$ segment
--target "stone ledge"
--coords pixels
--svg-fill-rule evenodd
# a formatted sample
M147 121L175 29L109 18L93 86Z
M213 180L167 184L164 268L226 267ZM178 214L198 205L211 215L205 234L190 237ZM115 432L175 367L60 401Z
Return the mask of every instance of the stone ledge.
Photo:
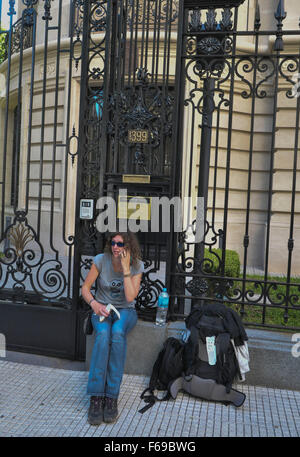
M292 352L293 343L291 340L292 334L285 334L277 332L260 330L246 329L249 339L248 343L250 359L250 372L246 373L245 384L293 390L300 390L300 357L293 357ZM154 323L144 322L139 320L136 326L128 336L128 340L127 355L125 367L125 373L130 374L151 376L153 365L159 352L161 349L166 338L172 336L176 338L180 338L182 332L185 328L185 324L181 321L169 323L164 327L157 327ZM95 336L92 335L87 337L86 352L86 369L89 370L89 361Z

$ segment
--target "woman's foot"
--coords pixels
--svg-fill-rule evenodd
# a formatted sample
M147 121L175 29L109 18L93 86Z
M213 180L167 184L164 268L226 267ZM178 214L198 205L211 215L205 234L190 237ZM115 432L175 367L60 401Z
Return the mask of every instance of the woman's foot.
M101 396L91 396L90 403L90 405L88 413L88 422L92 425L100 425L103 421L103 415L105 400L105 398Z
M113 398L106 397L105 399L104 414L103 419L104 417L104 422L109 423L115 422L118 416L117 399Z

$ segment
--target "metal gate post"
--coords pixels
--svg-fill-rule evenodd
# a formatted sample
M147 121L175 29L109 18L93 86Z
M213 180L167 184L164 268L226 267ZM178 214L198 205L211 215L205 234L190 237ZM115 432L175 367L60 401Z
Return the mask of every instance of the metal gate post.
M211 147L212 125L213 112L215 107L214 102L214 93L215 81L213 78L209 78L204 81L204 88L203 93L204 101L202 119L201 137L200 158L200 162L198 184L198 196L204 198L204 203L205 215L206 217L207 204L208 188L209 174L210 152Z
M210 155L211 148L212 126L213 113L215 108L214 99L214 94L215 80L210 77L204 80L203 91L203 107L201 131L200 160L198 182L198 197L203 198L204 202L203 208L204 210L204 214L201 218L205 224L207 213L207 205L208 193L209 177ZM197 261L195 264L195 268L194 273L201 273L205 254L204 238L203 240L195 245L195 250L194 254ZM205 294L207 289L206 286L206 282L203 282L203 294ZM193 306L198 305L199 300L193 301Z
M204 198L204 221L206 221L207 206L209 175L210 155L212 131L212 119L215 106L214 101L214 94L215 80L212 78L208 78L204 80L203 93L203 110L202 117L201 136L200 157L200 161L198 183L198 197ZM195 257L202 260L204 255L204 242L196 243L195 250Z
M185 77L184 70L186 63L186 50L183 43L192 35L196 41L196 54L195 67L199 66L198 70L199 78L203 81L202 94L203 99L199 171L198 182L198 197L204 198L204 205L197 210L203 211L204 206L204 214L200 219L206 223L209 178L210 156L212 133L212 123L215 106L214 99L215 83L221 75L224 63L226 33L232 33L230 20L223 15L221 23L217 25L215 21L215 9L224 8L228 13L231 8L237 9L245 0L184 0L181 4L180 18L178 30L177 64L176 80L180 81L180 89L177 85L179 101L178 106L178 125L183 126L185 94ZM205 244L204 240L195 244L194 249L194 263L193 272L198 291L202 297L206 292L208 287L206 280L200 277L203 273L204 248ZM175 143L178 160L176 164L179 169L176 176L181 183L181 169L183 149L183 129L179 128L175 134ZM209 20L204 24L190 21L190 15L201 10L208 10L207 16ZM172 273L176 273L178 265L177 250L179 243L174 237L173 251L170 268ZM217 52L210 50L210 38L217 42ZM182 313L184 305L182 299L178 299L177 312ZM179 286L171 283L171 296L175 296ZM192 306L199 304L202 300L192 298ZM185 295L183 280L181 294ZM181 193L179 184L176 189ZM185 242L181 236L181 243ZM184 27L184 19L186 22Z
M90 0L83 2L83 23L82 38L81 73L80 104L79 114L80 112L78 151L77 183L76 196L76 202L74 248L73 281L73 302L77 310L80 298L80 276L81 244L79 216L79 210L81 194L81 185L82 181L81 177L82 169L81 163L83 150L86 146L86 137L85 132L86 128L86 124L85 120L87 108L88 74L89 44L89 27L90 5ZM80 319L76 319L76 352L75 357L76 359L81 358L85 354L80 354L83 350L82 333L78 327L80 324Z

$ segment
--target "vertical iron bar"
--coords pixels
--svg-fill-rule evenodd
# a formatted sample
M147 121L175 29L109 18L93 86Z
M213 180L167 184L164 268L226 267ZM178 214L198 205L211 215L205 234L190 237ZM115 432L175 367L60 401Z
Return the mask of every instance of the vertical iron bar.
M166 61L167 59L166 66L166 85L168 94L169 94L169 90L170 62L171 39L172 25L172 4L173 0L170 0L170 4L168 12L170 13L169 20L168 34L167 41L168 43Z
M192 177L193 173L194 153L195 149L196 149L194 145L194 138L195 120L195 116L196 108L192 102L192 107L191 126L192 124L191 133L190 147L189 158L189 170L188 189L188 193L187 197L192 198L192 183L193 185ZM188 209L187 220L189 223L190 219L190 204L188 204Z
M161 0L159 0L159 12L158 29L156 41L156 59L155 78L155 83L157 86L158 78L159 61L160 55L159 56L160 47L160 39L161 21Z
M168 58L167 54L168 44L167 39L168 33L168 26L170 29L171 25L169 21L169 0L167 0L167 4L165 6L166 10L166 14L164 32L164 45L163 66L163 70L161 87L162 93L162 115L161 117L162 121L160 127L160 137L161 139L159 147L159 156L160 160L159 169L162 175L164 174L164 164L166 148L166 140L164 130L164 126L167 120L167 112L166 107L168 88L166 77L167 66Z
M166 58L167 62L166 73L166 83L167 92L166 94L169 99L170 90L171 88L169 84L170 68L170 59L171 43L172 21L172 1L174 0L170 0L169 14L169 23L167 41L168 41L167 54ZM165 175L169 175L170 173L170 163L173 159L173 151L170 151L168 147L167 148L165 144L165 150L163 155L164 161L163 174ZM168 118L169 114L167 108L166 111L166 121L170 120ZM168 139L168 144L170 144ZM167 164L167 169L166 167Z
M171 165L171 181L170 190L171 196L181 196L182 171L183 132L184 113L183 106L185 95L185 63L182 57L183 52L186 48L186 36L184 36L184 31L187 30L188 16L188 11L184 7L184 2L179 2L179 8L177 34L176 67L175 88L174 113L178 113L173 117L172 144L172 149L174 153ZM176 279L174 275L178 260L177 256L178 242L178 234L173 231L168 240L168 254L166 262L166 286L170 293L170 302L169 313L171 320L175 310L175 301Z
M212 130L212 122L215 105L214 104L214 98L215 80L211 77L209 77L204 80L203 89L203 107L201 131L200 159L198 181L198 197L203 198L204 200L204 213L203 217L205 223L206 222L207 214L208 189L209 179L210 157ZM195 244L194 257L197 261L197 263L193 270L194 273L199 273L203 272L203 264L205 248L205 240ZM200 300L192 300L192 307L198 304Z
M129 53L128 72L128 87L130 87L131 83L131 76L132 68L131 70L132 64L132 56L133 50L132 52L133 44L133 36L134 18L136 2L133 2L132 5L131 13L130 28L130 34Z
M242 300L244 300L245 295L246 291L247 261L249 241L249 231L250 211L251 193L252 171L253 150L254 132L255 113L256 97L257 64L258 44L259 38L258 29L255 32L255 45L254 64L253 81L251 109L250 141L249 150L248 175L247 200L246 212L245 231L243 244L244 246L243 272L242 293ZM241 316L245 315L244 314L244 304L241 304Z
M74 14L76 5L74 0L70 0L70 33L69 31L70 37L69 60L68 65L68 103L66 123L66 135L65 142L66 146L65 153L64 188L63 214L62 235L64 243L70 247L71 250L74 242L74 237L70 236L66 240L66 228L67 206L67 197L68 169L70 147L71 129L70 123L72 92L72 81L73 53L73 44L74 26L75 16ZM78 143L77 145L77 154L78 152Z
M123 57L122 52L123 51L122 46L122 39L123 39L122 35L124 19L124 0L120 1L119 14L119 20L117 26L117 31L116 35L118 36L117 47L117 60L116 81L116 89L117 93L120 93L122 86L122 61Z
M80 237L81 231L81 226L79 218L79 210L82 185L82 166L83 152L86 146L87 138L86 139L88 116L88 82L89 60L89 23L91 8L91 1L84 1L83 6L82 43L81 75L80 104L79 113L81 113L81 121L79 124L79 132L78 151L77 178L76 200L75 219L74 253L73 270L73 291L72 295L74 304L79 303L80 287L80 276L81 254L81 241ZM77 351L78 347L74 350Z
M143 13L142 28L142 32L141 30L142 35L141 40L141 47L140 54L141 56L140 67L143 68L143 64L146 69L146 61L144 65L144 55L145 37L145 25L146 15L145 17L146 11L146 0L144 0L143 7Z
M140 0L136 0L136 9L137 7L136 16L135 29L134 46L134 50L133 69L133 79L132 83L133 87L135 86L136 78L136 73L138 62L138 36L139 20L139 16Z
M212 78L208 78L204 80L203 89L203 107L201 131L200 161L199 167L198 188L198 196L204 198L204 208L205 212L204 216L204 220L206 220L208 193L209 176L210 156L211 145L213 112L215 107L214 98L215 80ZM202 247L203 243L201 243Z
M25 213L28 214L29 200L30 171L31 167L30 168L31 160L31 150L32 146L31 142L32 138L32 124L33 106L34 92L35 70L35 54L36 46L37 14L34 8L32 12L33 16L33 21L32 44L31 72L30 82L29 107L28 129L27 152L27 161L26 180L25 203Z
M118 63L116 60L117 52L118 30L118 24L119 20L118 15L118 1L114 0L112 2L112 20L111 29L114 33L111 33L111 40L110 53L108 59L110 62L109 85L109 93L114 95L117 91L116 84L117 81L116 78L118 70ZM113 141L113 145L110 144L110 148L112 145L113 151L113 172L116 173L118 164L118 157L119 145L117 140L118 134L118 114L115 110L114 115L113 113L115 125ZM105 134L105 128L103 133ZM117 95L118 98L118 92Z
M153 34L152 53L152 60L151 79L152 84L154 81L155 63L155 43L157 39L156 36L158 23L157 18L158 0L156 0L155 3L154 22Z
M148 55L149 41L150 23L150 3L148 0L147 5L147 17L146 34L145 53L145 67L148 71Z
M45 116L47 88L47 77L48 47L49 25L49 20L53 19L50 17L46 8L50 8L50 3L45 2L45 15L42 17L45 22L44 45L45 49L44 54L43 70L42 101L41 137L40 156L39 182L38 203L37 226L37 233L38 239L40 239L41 221L42 206L43 180L44 151L45 141Z
M121 73L122 51L122 34L124 17L123 16L124 11L123 8L124 4L124 0L121 0L118 10L118 5L116 5L116 12L118 20L117 19L116 29L113 35L117 37L116 48L116 67L115 76L116 80L114 86L112 86L113 93L116 93L118 98L121 92L122 83L121 79L122 77ZM114 172L116 173L119 169L118 165L120 153L119 134L119 111L118 109L114 111L115 125L114 150ZM114 27L111 29L114 30ZM112 39L113 42L113 36Z
M280 52L281 51L277 50L275 60L275 71L274 94L273 119L272 124L272 137L270 154L269 173L268 205L267 210L267 220L266 243L265 259L264 278L263 303L262 324L265 324L266 308L267 294L268 284L267 286L269 263L269 256L270 234L271 226L272 206L274 167L275 145L276 122L277 120L277 102L279 74L279 66Z
M107 154L109 153L108 146L109 145L107 136L106 127L108 122L109 112L109 100L111 93L109 67L110 69L110 52L112 36L114 32L112 28L112 24L113 6L112 2L107 1L106 24L105 51L105 58L104 68L103 75L104 73L103 87L103 106L101 124L101 148L100 146L101 159L99 179L99 196L103 196L104 182L104 176L106 172L107 164Z
M13 190L14 194L14 201L13 203L14 211L15 215L18 207L19 185L18 174L18 170L20 165L19 160L20 156L21 134L21 127L22 117L21 113L22 97L22 89L23 67L23 62L24 40L24 25L26 10L23 10L22 14L21 27L20 49L19 56L18 84L17 110L17 125L16 140L15 157L13 157L14 165L13 169L14 171L14 183L15 189Z
M124 40L125 38L124 49L124 64L123 68L124 68L123 79L124 81L123 88L130 88L130 77L131 79L130 73L132 53L132 41L133 19L133 11L132 13L131 22L128 15L128 0L126 0L126 4L125 13L126 21L124 18L124 25L125 33ZM129 147L124 145L124 167L129 161ZM129 42L128 44L127 37L127 31L128 33ZM127 56L127 52L129 48L128 58ZM127 26L130 25L130 28Z
M14 7L15 1L10 0L10 7L8 15L10 16L9 35L8 44L7 67L6 92L6 100L5 113L4 130L3 149L2 182L2 205L1 212L2 210L1 219L1 236L3 235L5 228L4 222L5 214L5 197L6 185L5 187L6 179L7 152L8 132L9 106L10 94L11 67L11 55L12 45L13 23L13 15L16 14Z
M56 255L56 259L58 260L59 254L58 250L54 246L53 242L54 224L54 202L55 194L54 196L55 186L55 171L56 165L57 131L58 109L59 78L60 64L61 31L62 7L62 0L59 0L58 11L58 18L57 37L56 60L56 75L55 90L54 113L54 128L53 139L52 162L52 171L51 194L51 199L50 222L50 246L53 251Z
M220 105L219 105L217 110L216 123L216 133L215 150L214 171L213 185L212 206L212 226L214 229L215 225L216 202L217 186L218 164L219 152L219 140L220 118ZM218 82L218 87L217 92L219 89L219 84Z
M123 56L121 79L121 86L122 90L124 89L125 85L126 73L126 69L128 66L126 65L127 53L127 36L128 8L128 0L122 0L122 18L121 16L122 25L121 29L123 44L122 48L123 50ZM125 8L124 5L124 1L125 1Z
M225 255L226 251L227 231L228 210L229 188L230 170L231 150L232 128L232 112L234 93L235 64L236 46L236 41L237 35L236 35L238 15L238 9L239 8L235 7L234 19L233 34L232 60L231 75L230 89L229 102L230 112L229 110L228 129L227 156L226 163L226 175L225 186L224 209L222 249L221 275L224 276L225 274L225 262L226 260Z
M214 96L215 80L212 78L205 78L203 86L203 108L202 117L201 134L200 157L198 181L198 197L204 198L204 220L206 220L209 175L210 155L212 131L212 119L215 106L214 103ZM195 245L195 258L199 258L203 261L204 243L202 243Z
M286 323L288 320L288 312L290 296L290 287L292 264L292 257L294 245L294 224L295 212L296 190L297 173L298 161L299 141L300 115L300 96L298 96L297 99L296 117L295 126L294 159L293 157L293 171L292 190L291 201L290 224L290 230L288 242L288 258L287 277L286 298L285 296L286 302L284 316L284 322ZM299 51L298 64L298 68L300 68L300 53Z

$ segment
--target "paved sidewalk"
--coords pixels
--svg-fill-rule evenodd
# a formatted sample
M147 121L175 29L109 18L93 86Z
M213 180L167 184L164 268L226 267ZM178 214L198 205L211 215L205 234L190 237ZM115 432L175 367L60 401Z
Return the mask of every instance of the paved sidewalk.
M179 393L175 401L158 402L142 415L137 411L146 404L139 398L141 393L148 383L149 377L124 375L119 401L120 419L114 424L103 424L99 426L90 426L87 422L87 412L90 398L86 395L87 371L76 371L32 365L0 360L0 437L187 437L300 437L300 392L243 385L234 386L246 394L246 399L243 407L225 406L219 403L203 401L192 397L187 394Z

